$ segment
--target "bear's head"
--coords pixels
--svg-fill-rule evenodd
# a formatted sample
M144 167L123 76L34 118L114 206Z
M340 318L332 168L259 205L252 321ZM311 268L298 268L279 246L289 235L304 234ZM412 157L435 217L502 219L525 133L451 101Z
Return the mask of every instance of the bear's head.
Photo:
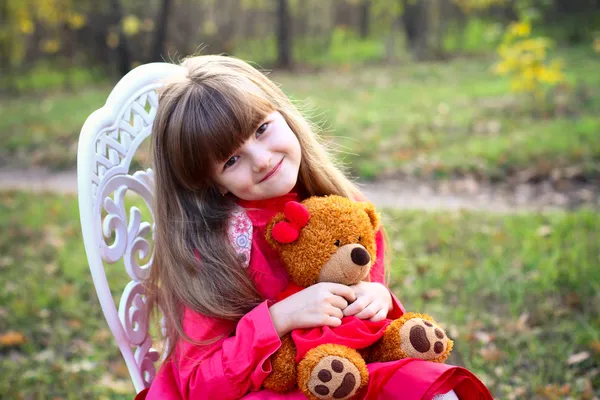
M344 197L332 195L324 197L311 197L300 203L291 201L285 205L284 213L277 214L267 226L266 238L270 245L278 251L292 280L298 285L306 287L319 282L331 282L349 285L355 284L367 278L376 256L376 233L379 228L379 216L371 203L353 201Z

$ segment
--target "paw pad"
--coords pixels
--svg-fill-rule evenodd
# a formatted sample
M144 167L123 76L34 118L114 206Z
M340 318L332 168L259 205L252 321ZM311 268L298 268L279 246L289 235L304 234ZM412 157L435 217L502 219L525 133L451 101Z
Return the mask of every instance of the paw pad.
M443 354L448 347L449 340L443 330L430 321L420 318L414 318L407 321L401 328L400 333L402 339L402 348L409 356L429 360L434 360Z
M347 359L337 356L326 356L314 367L308 385L308 389L317 397L321 399L333 399L342 400L350 398L356 393L357 389L360 385L360 374L358 368Z

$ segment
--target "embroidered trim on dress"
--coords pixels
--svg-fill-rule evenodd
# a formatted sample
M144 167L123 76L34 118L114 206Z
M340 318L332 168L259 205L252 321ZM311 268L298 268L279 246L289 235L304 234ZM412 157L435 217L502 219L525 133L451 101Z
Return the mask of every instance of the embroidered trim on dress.
M233 212L229 220L228 235L231 243L243 263L245 268L249 267L252 239L253 227L250 219L242 208Z

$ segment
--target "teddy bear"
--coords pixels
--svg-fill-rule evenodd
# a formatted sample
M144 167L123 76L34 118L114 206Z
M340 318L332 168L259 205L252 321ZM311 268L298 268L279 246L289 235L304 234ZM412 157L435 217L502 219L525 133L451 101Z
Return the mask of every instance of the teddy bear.
M369 381L366 362L391 361L411 357L437 362L444 362L452 349L453 342L431 317L425 314L405 313L400 319L377 322L361 320L353 316L343 318L342 325L334 328L326 327L296 330L282 337L281 347L271 357L272 371L264 382L263 387L280 393L288 391L297 385L310 400L346 400L356 398ZM278 252L291 280L290 285L278 299L283 298L318 282L333 282L348 285L352 285L369 279L370 270L376 259L376 235L380 226L380 217L373 204L366 202L357 202L341 196L332 195L323 197L315 196L300 202L291 201L285 204L283 213L279 213L269 222L265 233L267 242Z

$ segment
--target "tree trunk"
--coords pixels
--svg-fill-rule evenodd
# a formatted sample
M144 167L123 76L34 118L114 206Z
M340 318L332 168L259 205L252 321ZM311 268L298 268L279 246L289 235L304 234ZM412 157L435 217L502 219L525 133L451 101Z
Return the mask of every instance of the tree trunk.
M359 24L359 32L361 39L365 39L369 36L370 20L370 0L363 0L360 5Z
M150 57L150 61L163 61L162 56L166 39L167 30L171 0L162 0L160 9L155 21L156 29L154 33L152 48Z
M117 66L119 74L123 76L129 72L131 64L131 55L128 46L128 42L126 36L120 31L119 43L117 47ZM111 0L111 6L113 10L113 21L120 26L123 17L122 12L121 5L119 0Z
M441 36L437 34L436 29L442 29L439 27L441 16L441 0L422 0L414 3L404 0L404 13L402 17L407 43L414 57L417 61L436 59L441 56L440 51L441 43L437 43L437 39Z
M277 0L277 33L278 55L277 65L281 68L290 69L292 65L291 52L290 18L287 0Z

